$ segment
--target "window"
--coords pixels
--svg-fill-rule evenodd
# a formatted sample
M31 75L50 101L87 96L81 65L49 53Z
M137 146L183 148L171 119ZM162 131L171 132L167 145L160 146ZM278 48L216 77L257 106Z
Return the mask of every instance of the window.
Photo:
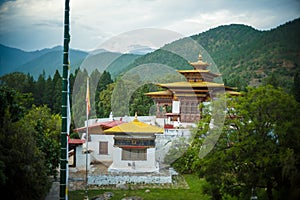
M147 149L122 149L122 160L130 160L134 161L139 160L147 160Z
M100 141L99 144L99 154L102 155L108 155L108 142L104 141L106 142Z

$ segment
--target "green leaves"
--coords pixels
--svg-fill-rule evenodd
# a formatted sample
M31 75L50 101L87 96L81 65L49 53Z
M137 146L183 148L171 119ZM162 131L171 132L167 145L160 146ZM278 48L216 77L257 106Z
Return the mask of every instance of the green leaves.
M195 155L189 162L193 162L185 171L191 170L197 173L211 183L210 188L211 195L217 199L221 196L234 196L241 199L245 199L250 198L252 187L259 193L259 198L272 198L276 199L289 198L288 193L296 194L299 177L300 150L299 146L300 140L300 106L293 97L281 89L269 85L256 88L247 88L248 92L244 92L242 96L227 98L227 115L222 132L216 145L205 157L201 159ZM201 145L200 150L205 147L203 141L207 138L208 126L210 119L210 113L203 108L202 119L199 123L194 143L187 152L185 158L194 155L193 150L197 150L196 146ZM184 164L184 159L180 159L174 164L179 170Z
M4 123L0 130L0 183L5 195L9 195L11 199L43 199L50 186L49 177L51 175L56 175L59 162L59 150L60 148L59 141L61 122L60 116L51 114L50 109L45 106L43 107L37 107L33 106L31 110L24 112L20 115L16 119L16 115L19 109L10 109L11 107L20 108L22 103L21 99L18 98L19 94L12 90L6 89L8 90L1 90L1 97L11 97L3 99L12 99L1 104L1 108L4 112L2 119ZM14 118L11 117L15 114Z

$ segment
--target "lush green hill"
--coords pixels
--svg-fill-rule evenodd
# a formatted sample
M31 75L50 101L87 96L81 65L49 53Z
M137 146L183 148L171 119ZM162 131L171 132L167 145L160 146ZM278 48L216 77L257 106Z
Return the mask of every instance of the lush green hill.
M107 67L107 71L110 72L111 75L113 79L115 78L122 73L127 70L128 70L128 66L129 66L137 59L143 55L129 54L124 54L120 56L115 60Z
M234 25L222 26L192 37L194 39L200 43L210 54L218 66L221 73L230 85L247 84L255 85L260 83L262 79L273 74L283 86L289 87L292 82L292 78L296 70L299 70L299 65L300 59L299 55L300 49L300 18L291 22L287 23L269 31L259 31L247 26L241 25Z
M279 85L290 89L295 71L299 70L300 54L300 37L300 19L290 22L268 31L260 31L248 26L235 24L218 27L190 37L199 43L209 54L216 64L219 70L223 75L223 79L225 83L232 86L236 86L242 89L247 85L256 85L261 83L267 77L272 77ZM189 68L188 61L195 61L193 60L187 60L166 50L171 46L178 46L182 52L194 51L189 45L185 45L186 38L185 38L169 44L160 49L139 58L127 68L132 68L139 65L147 63L159 63L167 65L176 69L184 69Z

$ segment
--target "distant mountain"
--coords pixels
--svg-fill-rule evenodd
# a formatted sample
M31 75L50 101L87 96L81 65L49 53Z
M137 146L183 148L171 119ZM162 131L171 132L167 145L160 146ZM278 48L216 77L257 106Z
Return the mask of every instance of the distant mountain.
M46 76L53 76L56 70L59 70L60 74L62 74L62 66L63 54L62 52L63 48L59 46L49 49L44 49L40 51L27 52L14 48L7 47L3 45L0 45L0 76L8 73L15 72L22 72L26 74L28 73L32 75L36 80L44 71ZM113 78L116 78L122 72L126 71L128 65L132 63L136 59L142 55L124 54L112 52L109 52L103 49L96 50L92 52L86 52L78 50L70 49L71 72L73 73L77 68L82 68L86 69L90 74L93 70L97 69L101 72L105 70L110 72ZM135 49L139 54L143 54L141 49Z
M28 52L18 49L5 46L0 44L0 75L16 71L17 68L22 65L47 53L52 51L58 47L54 47L53 49L45 49L38 51Z
M62 48L61 46L61 50L55 49L36 58L16 68L15 71L22 72L26 74L28 73L31 74L35 79L39 78L37 77L44 72L46 76L53 76L56 70L59 70L60 74L62 74L62 67L63 59ZM75 50L70 50L70 60L72 60L71 70L71 72L74 72L76 68L72 66L76 66L80 64L87 54L86 52Z
M131 47L131 48L128 53L128 54L143 55L150 53L156 50L156 49L146 46L142 45L133 45L129 47Z
M92 52L85 58L81 64L81 68L82 68L86 69L88 73L90 73L94 70L96 69L101 73L105 70L111 73L112 78L115 78L120 74L127 70L128 65L133 64L134 60L140 57L141 57L141 55L129 54L123 54L114 52L110 52L101 50L101 51Z

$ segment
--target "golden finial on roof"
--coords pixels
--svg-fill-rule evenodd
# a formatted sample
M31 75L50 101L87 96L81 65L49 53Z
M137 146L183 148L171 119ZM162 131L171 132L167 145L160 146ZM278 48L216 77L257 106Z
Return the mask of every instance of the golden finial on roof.
M137 112L135 112L135 117L133 121L136 122L138 122L137 116Z
M210 65L209 63L203 61L203 58L201 52L198 54L198 60L195 62L190 62L188 63L194 67L194 69L202 70L207 68L206 67Z
M202 61L202 56L201 51L198 56L198 60L201 61Z
M173 99L174 101L178 101L178 97L174 94Z

